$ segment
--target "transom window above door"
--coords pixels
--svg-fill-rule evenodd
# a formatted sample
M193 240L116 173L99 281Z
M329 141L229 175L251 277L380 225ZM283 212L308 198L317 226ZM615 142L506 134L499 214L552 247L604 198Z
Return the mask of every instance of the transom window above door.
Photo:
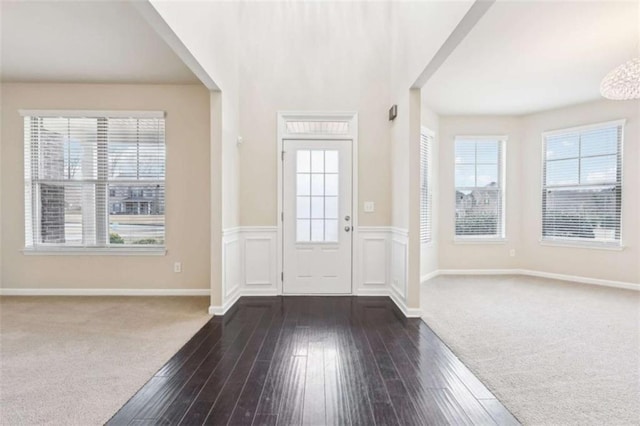
M339 156L337 150L298 150L296 157L296 238L297 242L336 242L338 238L338 206Z

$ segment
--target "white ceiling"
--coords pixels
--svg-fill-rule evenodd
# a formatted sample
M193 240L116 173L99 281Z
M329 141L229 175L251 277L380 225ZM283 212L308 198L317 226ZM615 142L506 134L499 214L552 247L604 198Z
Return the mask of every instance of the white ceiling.
M601 1L592 2L538 1L514 2L498 1L484 16L422 89L423 104L442 115L467 115L496 114L519 115L599 99L599 82L611 69L639 54L639 1L627 2Z
M2 81L46 82L135 83L198 83L196 77L156 33L129 2L121 1L35 1L1 1L1 65Z

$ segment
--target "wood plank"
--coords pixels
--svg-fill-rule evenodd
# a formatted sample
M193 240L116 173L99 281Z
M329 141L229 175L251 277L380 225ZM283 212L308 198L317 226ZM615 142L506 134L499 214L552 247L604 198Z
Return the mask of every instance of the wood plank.
M270 329L274 318L278 313L270 308L261 319L253 334L247 344L244 348L241 355L211 408L203 424L226 424L229 420L237 403L269 329Z
M390 298L320 297L255 297L241 299L226 316L212 320L194 335L109 421L108 425L143 424L195 424L268 425L273 424L338 425L519 424L512 415L430 329L420 320L403 318Z
M261 315L257 316L258 320L250 326L244 328L238 333L237 337L224 353L224 354L205 382L200 391L193 401L181 420L180 424L192 425L193 424L203 424L233 369L251 338L259 323L265 313L266 309L262 308L253 308L260 311Z
M199 348L204 344L212 344L212 342L207 339L214 331L220 327L220 321L211 319L158 371L155 375L161 377L172 376L195 352Z

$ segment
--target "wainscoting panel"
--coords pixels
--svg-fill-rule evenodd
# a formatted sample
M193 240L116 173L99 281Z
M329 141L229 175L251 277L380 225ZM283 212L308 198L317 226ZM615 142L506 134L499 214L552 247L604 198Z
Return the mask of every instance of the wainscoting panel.
M239 227L223 231L223 306L220 310L224 311L234 303L237 298L244 295L271 296L278 294L277 287L276 243L277 233L277 227Z
M209 310L217 315L223 313L241 296L271 296L280 294L277 258L277 227L239 227L223 231L223 307L213 307ZM363 296L390 296L406 316L413 314L406 309L406 298L408 258L407 254L408 244L407 231L390 227L358 227L353 260L354 273L353 294Z
M354 266L357 272L354 276L354 293L358 295L388 295L389 273L389 254L390 232L389 227L360 227L358 230L358 240L354 257Z
M277 257L276 253L277 247L277 227L242 227L241 232L243 242L242 287L243 294L248 295L273 295L277 294Z
M407 276L408 268L408 235L406 231L394 228L392 229L391 244L391 277L390 288L393 293L404 302L406 297Z
M225 303L236 296L240 289L240 281L239 266L241 258L240 236L238 230L232 230L223 233L223 269L222 273L223 279L222 285L223 293L223 303Z

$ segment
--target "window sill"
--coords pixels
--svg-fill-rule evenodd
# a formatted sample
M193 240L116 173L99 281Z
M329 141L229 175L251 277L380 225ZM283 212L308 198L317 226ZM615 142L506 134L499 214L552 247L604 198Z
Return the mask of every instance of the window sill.
M540 240L539 242L541 246L558 247L571 248L588 249L597 250L620 251L624 250L625 246L621 244L599 243L595 243L572 241L560 241Z
M79 247L75 248L69 247L63 248L25 248L20 251L25 255L30 256L47 256L51 255L76 256L82 256L86 255L93 256L165 256L167 252L166 247L130 248L83 248Z
M454 238L454 244L507 244L508 240L505 238L500 238L490 237L486 238L480 237L478 238Z

